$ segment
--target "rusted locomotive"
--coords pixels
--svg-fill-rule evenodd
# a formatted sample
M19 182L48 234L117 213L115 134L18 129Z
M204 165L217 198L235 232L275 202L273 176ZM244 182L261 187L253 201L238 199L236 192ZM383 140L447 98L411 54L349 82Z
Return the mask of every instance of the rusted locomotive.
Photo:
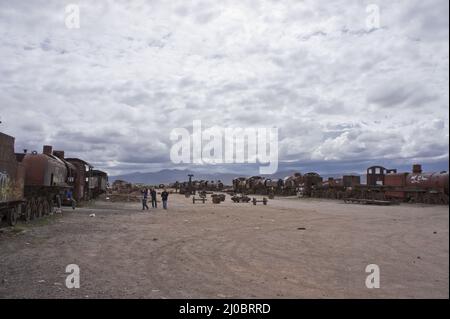
M310 172L303 175L302 180L298 189L298 196L301 197L314 197L318 189L322 187L323 178L317 173L313 172Z
M25 220L37 218L52 212L55 201L59 207L65 191L73 188L77 177L77 173L75 167L70 163L61 158L54 155L51 146L45 145L42 154L35 152L24 154L23 163L25 170L25 181L24 196L26 202L23 211Z
M352 197L355 187L359 187L361 184L361 180L360 176L356 175L345 175L341 178L337 178L329 177L328 179L313 187L310 194L311 197L315 197L333 199L342 199Z
M246 189L246 185L245 187L247 177L239 177L234 179L233 179L232 183L233 185L233 189L235 193L245 193Z
M303 177L301 173L294 173L293 175L285 177L283 181L283 191L284 195L293 195L297 194L299 188L303 181Z
M18 154L14 153L14 138L0 132L0 219L6 218L9 225L14 225L20 216L27 220L34 219L52 213L55 205L60 206L67 200L67 195L69 191L74 193L74 199L79 200L92 198L93 194L104 188L104 181L107 177L106 173L98 171L98 185L91 179L90 168L82 167L78 164L85 161L77 159L64 159L64 151L53 151L51 146L45 145L41 154L35 151L30 153L26 152ZM91 192L89 185L93 185Z
M413 202L432 204L449 204L449 177L447 171L426 173L422 171L421 165L414 164L411 172L397 173L397 170L383 170L378 174L376 182L378 187L381 188L381 192L386 199L391 199L406 202ZM372 188L375 180L372 172L369 167L367 176L368 180L368 187L370 181Z

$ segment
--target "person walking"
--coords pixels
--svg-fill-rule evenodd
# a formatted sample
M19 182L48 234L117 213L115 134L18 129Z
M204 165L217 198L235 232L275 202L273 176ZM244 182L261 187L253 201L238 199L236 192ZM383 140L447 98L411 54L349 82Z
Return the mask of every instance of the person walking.
M67 200L71 203L72 209L75 210L76 206L76 202L74 198L73 199L73 194L71 189L67 189L69 190L66 190L66 196Z
M142 204L143 206L142 210L148 209L146 210L150 209L149 208L147 204L147 200L149 191L148 189L144 189L143 191L142 189Z
M150 192L152 204L152 208L157 208L157 193L155 189L153 187Z
M166 190L165 188L161 194L162 201L163 205L163 209L167 210L167 203L169 194Z

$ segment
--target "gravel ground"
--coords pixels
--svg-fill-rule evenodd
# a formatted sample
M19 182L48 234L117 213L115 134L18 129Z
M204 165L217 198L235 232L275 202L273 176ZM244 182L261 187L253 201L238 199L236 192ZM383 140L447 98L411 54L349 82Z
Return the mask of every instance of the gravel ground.
M216 205L210 203L193 205L191 200L176 194L170 196L168 211L159 209L142 212L139 203L114 203L99 201L87 207L75 210L65 209L63 215L50 216L38 221L10 228L2 227L0 233L0 298L431 298L449 298L449 206L402 205L385 207L376 206L348 205L338 201L287 198L270 200L267 206L232 203L228 195L226 202ZM366 275L365 269L368 264L377 264L380 268L380 289L368 289L365 285ZM77 264L80 268L80 289L68 289L65 285L67 264Z

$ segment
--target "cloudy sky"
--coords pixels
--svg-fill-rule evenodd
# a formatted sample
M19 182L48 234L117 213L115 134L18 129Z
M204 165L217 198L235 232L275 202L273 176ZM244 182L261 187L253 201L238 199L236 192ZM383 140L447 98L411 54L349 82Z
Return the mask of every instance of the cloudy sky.
M357 1L348 0L222 1L78 1L0 1L0 131L16 137L16 150L40 150L45 143L66 151L67 156L80 157L113 174L140 171L155 171L164 168L183 168L170 163L170 130L181 127L190 128L193 120L201 120L204 127L279 127L280 169L314 167L318 172L329 170L361 170L369 164L381 163L391 167L419 162L437 169L447 169L449 141L449 0ZM66 28L65 5L76 2L80 9L80 29ZM380 28L368 26L374 11L367 10L369 4L377 4L380 11ZM205 167L210 170L245 171L250 167L233 165Z

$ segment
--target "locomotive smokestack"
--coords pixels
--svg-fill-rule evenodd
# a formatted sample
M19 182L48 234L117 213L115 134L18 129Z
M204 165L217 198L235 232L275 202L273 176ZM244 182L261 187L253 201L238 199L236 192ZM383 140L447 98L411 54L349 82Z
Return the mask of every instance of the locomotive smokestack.
M413 173L419 174L422 173L422 166L419 164L414 164L412 169Z
M52 146L48 145L44 145L43 148L43 154L48 155L52 155Z

